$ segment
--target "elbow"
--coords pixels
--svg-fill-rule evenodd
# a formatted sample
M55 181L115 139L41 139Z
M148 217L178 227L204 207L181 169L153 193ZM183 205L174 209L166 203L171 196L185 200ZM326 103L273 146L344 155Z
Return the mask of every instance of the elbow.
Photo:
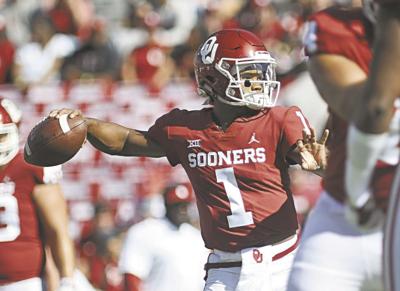
M363 115L365 120L370 120L371 122L375 122L380 120L389 114L391 114L393 108L393 104L390 105L388 102L384 102L378 101L380 102L372 102L365 107Z
M358 113L355 118L355 125L361 130L367 133L375 134L379 134L385 132L389 129L390 123L394 112L393 109L393 104L390 105L384 102L375 102L366 105L368 106L360 107L358 109Z
M115 156L116 155L121 155L123 152L125 148L126 140L124 142L120 142L106 145L106 147L104 150L107 154Z

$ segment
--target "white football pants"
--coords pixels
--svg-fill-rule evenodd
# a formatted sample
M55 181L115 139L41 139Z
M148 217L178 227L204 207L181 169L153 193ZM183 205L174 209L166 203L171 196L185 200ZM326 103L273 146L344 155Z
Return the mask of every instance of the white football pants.
M215 249L210 255L208 261L210 263L217 263L242 261L242 267L221 268L209 269L204 291L282 291L286 290L287 282L290 270L294 257L296 251L297 235L288 240L278 244L261 247L243 249L242 251L234 253L223 252ZM275 260L271 259L278 254L282 254L282 251L285 255ZM262 262L258 261L259 258L262 258Z
M43 291L43 287L41 278L36 277L24 280L18 281L8 284L4 285L0 285L0 291Z
M288 291L338 291L383 290L382 269L382 251L383 235L381 231L365 234L360 233L355 227L349 224L345 218L343 205L323 191L319 200L307 219L300 243L293 265L292 271L289 278Z

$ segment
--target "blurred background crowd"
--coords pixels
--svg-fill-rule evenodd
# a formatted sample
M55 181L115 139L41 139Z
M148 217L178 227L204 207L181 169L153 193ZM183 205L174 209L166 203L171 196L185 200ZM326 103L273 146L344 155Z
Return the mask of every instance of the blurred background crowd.
M278 77L282 84L279 104L300 106L318 132L325 126L327 111L307 73L302 48L302 37L306 19L311 13L336 3L330 0L83 0L0 0L0 95L14 100L23 109L22 142L31 128L53 108L68 107L79 108L86 115L113 121L138 129L147 129L157 117L175 107L190 109L200 108L203 101L196 92L192 60L197 47L210 33L225 28L244 28L254 32L263 39L267 47L278 62ZM79 265L94 286L102 290L121 290L121 277L117 269L117 263L123 237L128 227L149 216L163 216L160 194L166 186L173 182L186 182L186 177L181 168L171 168L165 159L125 158L106 156L86 144L74 159L64 165L63 189L68 200L71 220L71 231L76 243ZM293 191L299 216L302 220L320 193L320 178L295 169L291 170Z

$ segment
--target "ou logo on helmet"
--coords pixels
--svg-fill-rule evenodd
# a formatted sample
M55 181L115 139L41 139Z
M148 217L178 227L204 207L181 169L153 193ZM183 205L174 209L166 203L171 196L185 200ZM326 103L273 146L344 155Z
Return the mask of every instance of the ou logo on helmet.
M219 45L217 42L216 44L217 38L216 36L212 36L204 43L200 51L201 56L203 64L210 64L214 62L216 52Z

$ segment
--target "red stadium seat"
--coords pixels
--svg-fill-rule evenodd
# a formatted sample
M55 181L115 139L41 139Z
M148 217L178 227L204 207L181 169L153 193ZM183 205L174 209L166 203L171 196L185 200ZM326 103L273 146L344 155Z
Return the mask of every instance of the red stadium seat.
M63 87L62 87L58 84L48 84L44 85L35 85L30 87L27 93L27 97L29 102L36 104L54 104L63 102L65 99L65 95Z
M101 83L76 83L72 85L71 86L69 90L69 100L74 103L76 104L83 103L96 103L100 101L106 100L105 95L104 88Z

